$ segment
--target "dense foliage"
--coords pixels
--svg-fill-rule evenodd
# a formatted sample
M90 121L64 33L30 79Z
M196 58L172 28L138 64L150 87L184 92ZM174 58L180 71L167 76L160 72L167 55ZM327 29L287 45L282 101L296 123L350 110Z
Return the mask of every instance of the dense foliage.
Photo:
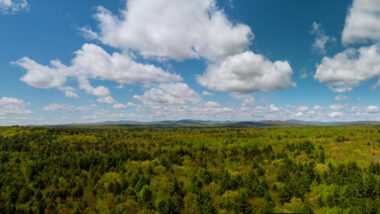
M0 128L0 213L203 213L268 213L275 212L324 213L380 213L380 128L373 126L338 127L242 128L112 128L108 127L88 128L26 128L18 127Z

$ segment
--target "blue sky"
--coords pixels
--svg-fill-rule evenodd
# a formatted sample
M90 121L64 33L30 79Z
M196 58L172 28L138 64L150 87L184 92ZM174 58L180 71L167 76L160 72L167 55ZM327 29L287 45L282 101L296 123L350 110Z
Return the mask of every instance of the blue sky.
M0 0L0 125L78 123L112 120L131 120L148 121L190 119L213 120L285 120L290 119L330 121L379 120L378 77L380 73L380 2L376 0L323 0L319 1L271 0L156 0L64 1Z

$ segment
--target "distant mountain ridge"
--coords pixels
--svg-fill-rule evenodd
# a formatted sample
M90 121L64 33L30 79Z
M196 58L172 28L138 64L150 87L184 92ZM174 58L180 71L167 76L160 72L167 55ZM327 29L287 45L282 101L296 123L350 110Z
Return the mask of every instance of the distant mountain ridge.
M183 125L192 126L190 125L199 126L205 126L209 125L235 127L257 127L280 126L287 126L310 125L324 126L345 125L380 125L380 121L362 121L340 122L329 122L315 121L289 120L274 120L252 121L221 121L201 120L185 119L180 120L174 120L152 121L148 122L123 120L119 121L108 121L93 123L69 124L63 124L62 126L87 125L98 125L131 126L179 126Z

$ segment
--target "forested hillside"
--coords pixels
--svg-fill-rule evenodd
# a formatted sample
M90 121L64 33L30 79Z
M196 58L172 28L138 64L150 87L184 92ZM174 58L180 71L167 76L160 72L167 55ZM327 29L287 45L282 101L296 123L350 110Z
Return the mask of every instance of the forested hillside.
M380 213L380 126L345 126L343 127L315 127L239 128L123 128L101 127L63 128L12 127L0 129L0 213L186 213L190 214L203 213L270 213L287 212L310 213Z

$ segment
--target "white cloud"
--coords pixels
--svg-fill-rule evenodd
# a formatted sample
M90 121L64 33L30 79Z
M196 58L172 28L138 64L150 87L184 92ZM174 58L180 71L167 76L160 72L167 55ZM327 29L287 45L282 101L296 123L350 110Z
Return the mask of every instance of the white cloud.
M141 96L135 95L133 98L142 102L143 104L148 105L155 107L163 105L195 105L200 103L201 99L200 95L193 90L189 88L187 84L183 83L167 83L165 84L161 84L157 87L153 87L148 90Z
M191 119L207 120L222 121L230 120L231 121L254 121L267 120L290 119L290 113L274 105L264 106L254 106L246 107L242 106L234 108L232 107L227 107L210 101L208 102L203 102L196 105L155 105L157 106L144 105L144 109L148 112L148 120L166 120Z
M379 112L379 107L371 105L369 106L368 106L366 110L367 110L367 113L374 114Z
M344 106L340 104L336 104L334 105L330 105L329 107L331 110L338 111L344 108Z
M175 81L179 81L183 79L178 75L167 72L153 65L137 63L130 56L126 54L114 53L110 55L98 46L91 44L85 44L82 49L76 52L76 56L73 60L73 67L77 68L76 70L88 77L93 79L97 78L101 80L105 80L114 81L123 84L146 83L151 83Z
M280 61L272 62L262 56L247 50L254 36L249 26L228 20L223 10L219 9L215 0L179 0L175 1L167 0L129 0L120 15L115 15L103 7L98 7L94 17L99 23L99 32L95 32L86 26L79 29L88 39L97 39L104 44L120 49L122 53L109 54L99 46L92 44L84 44L82 48L75 52L76 56L72 60L70 65L64 65L58 60L52 60L50 66L41 65L26 57L14 63L24 68L28 72L20 79L29 85L40 88L56 88L65 92L66 97L79 98L74 89L65 85L70 78L77 80L80 88L87 93L98 97L96 101L110 104L119 109L126 107L114 101L109 89L103 86L92 86L89 80L114 81L121 85L140 83L150 85L161 84L145 93L160 93L165 85L159 83L175 83L182 81L182 77L168 72L156 66L136 62L135 58L142 56L149 59L164 60L205 59L208 64L207 72L197 78L198 82L206 87L220 91L246 93L256 91L272 91L287 88L296 84L291 81L292 69L287 61ZM205 91L204 95L208 96L212 94Z
M123 89L124 87L124 85L123 84L119 84L119 85L115 87L118 89Z
M212 108L216 108L220 107L220 104L214 101L209 101L203 104L205 107Z
M88 28L82 28L82 32L86 34L91 38L97 38L102 42L113 47L125 50L134 50L139 52L142 56L150 58L165 58L177 60L200 58L204 58L208 60L215 60L227 56L239 53L247 49L253 36L249 26L242 24L234 24L228 20L223 10L218 9L215 0L179 0L175 1L169 0L129 0L126 4L126 9L122 10L120 15L115 15L103 7L98 7L97 12L94 16L99 23L99 33L95 33Z
M339 92L351 91L354 87L359 86L361 82L371 79L375 77L379 77L380 73L380 45L373 45L368 47L362 47L357 50L355 49L348 49L336 55L332 58L328 57L324 57L321 64L317 66L317 70L314 78L320 82L326 84L332 91Z
M81 111L89 111L89 109L90 108L81 106L79 107L75 106L66 104L62 104L52 103L42 108L45 111L51 112L64 111L76 112Z
M336 41L336 39L332 37L326 35L323 29L321 24L319 23L314 22L312 25L312 29L310 32L311 34L315 36L315 40L312 46L313 51L314 51L318 52L322 54L326 54L326 47L328 43L331 43Z
M70 75L69 68L64 65L58 60L51 60L51 67L41 65L30 59L26 57L23 58L13 63L22 67L27 70L27 73L21 77L21 80L29 85L34 87L47 89L48 88L54 88L54 87L58 88L62 87L66 81L68 76Z
M198 82L207 88L227 92L233 92L246 93L256 91L271 91L283 89L295 84L291 82L292 70L287 61L281 61L271 62L263 57L248 50L253 34L249 26L229 21L223 10L219 9L215 0L179 0L175 1L167 0L129 0L126 4L126 8L122 10L120 15L115 15L103 7L98 7L98 11L94 16L99 23L99 32L94 32L88 27L81 28L81 32L85 34L90 38L96 38L104 44L120 49L126 52L134 52L146 58L160 61L171 59L180 61L186 59L205 59L208 64L207 72L197 78Z
M94 88L90 83L88 79L85 77L79 77L78 80L79 85L80 89L82 89L86 91L86 93L99 97L107 97L111 94L110 93L109 89L103 86L99 86Z
M344 116L345 115L341 112L332 112L327 115L331 118L336 118Z
M280 108L276 106L273 104L272 103L269 107L269 108L271 112L275 112L280 111Z
M240 102L242 106L246 107L253 106L255 104L255 100L253 96L252 95L244 94L239 94L234 93L230 94L231 97L236 100Z
M204 91L203 90L202 95L207 96L214 96L214 94L210 92L206 91Z
M337 101L343 101L348 99L350 98L344 95L340 94L341 95L337 95L334 99Z
M97 98L97 102L110 104L116 106L114 105L118 103L110 96L102 96Z
M378 113L380 112L380 108L378 106L372 105L368 105L370 106L354 106L350 108L348 112L349 112L353 119L353 120L368 121L378 121L380 118Z
M261 106L254 104L254 99L252 95L231 94L232 98L239 101L242 105L235 107L228 107L214 101L202 101L201 97L184 83L176 83L169 86L163 86L164 84L149 89L142 95L135 95L134 99L141 102L138 106L140 115L146 115L146 120L169 120L188 119L213 120L219 120L223 121L228 120L234 121L263 120L272 119L270 120L289 119L291 114L280 107L278 107L273 104L265 106Z
M308 106L299 106L301 107L297 107L297 109L299 112L303 112L308 111L309 107L308 109Z
M76 99L80 97L74 92L70 91L69 91L65 91L65 96L71 98L75 98Z
M242 107L243 106L249 107L250 106L254 106L255 102L255 100L253 96L250 96L246 98L241 102Z
M202 101L201 96L198 94L185 83L172 83L168 84L160 84L156 87L150 88L141 96L135 94L134 99L140 101L142 105L138 104L137 105L140 110L140 114L148 110L148 120L157 120L161 119L166 120L193 119L208 120L227 120L233 118L234 109L229 107L224 107L220 104L214 101L208 101L206 102Z
M312 108L315 110L322 110L325 108L320 106L321 105L317 105Z
M31 111L26 109L26 105L27 107L29 104L24 102L24 101L19 99L8 97L4 97L0 98L0 116L15 115L25 114L29 114L33 113Z
M362 109L361 108L356 106L355 106L353 107L352 107L350 111L353 112L357 113L358 112Z
M273 63L261 55L256 54L250 51L246 51L246 52L228 57L219 63L209 65L205 74L197 76L198 83L205 87L215 90L233 93L250 93L256 91L273 91L287 88L296 84L291 81L292 70L288 62L284 61L277 61Z
M304 116L304 113L302 112L298 112L294 115L297 117L301 117Z
M118 109L125 109L132 106L137 106L133 103L129 102L125 104L121 104L119 103L113 105L113 108Z
M24 9L26 9L28 8L28 4L27 0L0 0L0 13L7 14L12 14Z
M72 61L72 66L63 65L59 60L55 60L51 61L51 66L43 66L26 57L23 58L14 63L24 68L28 72L20 79L24 82L31 86L39 88L57 88L64 91L66 96L74 98L78 96L73 92L73 88L65 86L68 78L73 78L77 80L79 84L79 88L85 90L87 93L98 97L98 101L112 104L116 103L110 95L109 89L103 86L93 87L90 83L89 79L112 81L122 84L146 83L154 83L178 81L183 80L180 76L163 70L153 65L136 63L128 54L114 53L110 55L100 47L92 44L85 44L81 49L76 52L76 56Z
M300 75L301 73L300 77L301 79L305 79L310 75L304 67L302 70L301 68Z
M221 107L199 106L194 106L184 105L178 106L169 105L165 106L161 106L158 108L150 109L149 117L153 117L157 119L172 120L188 119L211 120L222 120L220 121L231 120L235 118L234 109L229 107Z
M87 39L90 40L94 40L98 38L98 37L97 33L93 32L89 26L86 26L82 27L78 28L78 29L83 36Z
M112 106L116 109L125 109L129 107L127 105L118 103L119 104L115 104Z
M355 43L359 43L371 41L380 41L380 1L376 0L354 0L351 8L347 17L342 35L342 42L346 45Z

